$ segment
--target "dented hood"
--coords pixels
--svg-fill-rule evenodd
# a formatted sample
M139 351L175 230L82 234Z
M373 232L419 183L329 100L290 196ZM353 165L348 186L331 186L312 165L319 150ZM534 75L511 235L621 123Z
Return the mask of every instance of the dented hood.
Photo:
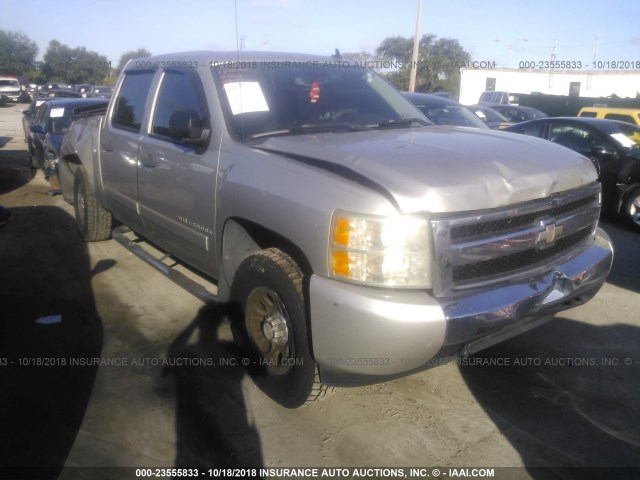
M270 138L256 147L330 169L334 166L341 166L336 171L350 170L377 184L391 194L403 213L428 212L450 212L494 208L545 197L551 194L579 187L597 180L597 173L590 160L577 153L548 141L523 135L466 128L440 126L379 130L349 133L324 133Z

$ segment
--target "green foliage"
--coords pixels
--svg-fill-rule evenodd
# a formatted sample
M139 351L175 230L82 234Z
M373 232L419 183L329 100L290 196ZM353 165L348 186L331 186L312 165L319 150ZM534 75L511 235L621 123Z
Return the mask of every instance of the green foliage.
M7 74L25 76L36 68L35 59L38 52L38 48L35 42L31 41L26 35L20 32L15 32L0 30L0 74Z
M370 53L362 51L358 53L353 52L353 53L348 52L341 54L341 60L352 63L358 62L359 63L373 62L375 63L379 58Z
M147 50L143 48L139 48L138 50L126 52L120 58L120 60L116 69L118 75L120 73L128 61L132 59L137 58L150 57L151 53Z
M438 38L434 34L422 35L419 44L419 52L417 64L416 87L416 92L429 92L446 91L450 92L455 96L459 95L460 73L460 68L471 60L471 56L460 44L457 39ZM383 74L397 89L408 90L413 47L413 39L396 36L385 38L375 52L383 60L393 61L397 68L392 71Z
M44 64L41 70L46 81L54 82L61 82L75 84L87 83L92 84L99 84L110 83L111 78L111 64L106 57L95 52L89 51L84 47L73 48L62 44L56 40L52 40L49 44L47 51L44 56Z

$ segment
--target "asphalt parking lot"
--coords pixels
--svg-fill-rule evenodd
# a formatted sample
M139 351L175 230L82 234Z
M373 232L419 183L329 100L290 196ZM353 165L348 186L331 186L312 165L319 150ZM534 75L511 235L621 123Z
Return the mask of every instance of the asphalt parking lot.
M287 411L264 396L239 366L203 366L187 360L204 357L227 358L233 350L224 327L225 306L205 305L152 269L113 240L86 245L75 230L73 209L58 196L52 196L41 172L31 178L20 120L24 105L0 106L0 204L10 208L14 218L0 230L0 351L0 469L46 467L58 478L123 478L121 472L86 467L205 467L228 466L269 467L519 467L510 478L587 478L592 470L558 472L534 467L602 467L610 478L627 478L635 472L612 467L640 467L640 235L609 218L602 220L616 247L615 263L607 284L590 303L562 313L553 322L483 352L463 364L450 364L384 384L341 390L315 406Z

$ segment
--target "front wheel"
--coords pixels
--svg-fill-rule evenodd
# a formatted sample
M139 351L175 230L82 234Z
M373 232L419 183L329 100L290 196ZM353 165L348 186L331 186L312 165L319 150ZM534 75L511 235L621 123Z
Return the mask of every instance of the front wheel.
M628 196L624 203L623 208L623 214L631 227L635 229L636 231L640 231L640 188L635 188Z
M82 167L79 167L75 173L74 184L74 205L77 224L81 234L85 241L91 242L109 239L111 234L112 218L111 213L101 206L90 187L86 173Z
M242 305L243 317L232 324L236 340L239 344L247 346L252 353L254 368L250 368L255 384L270 397L287 408L295 408L318 400L334 389L320 383L317 365L313 359L310 349L310 337L307 329L305 304L303 292L303 273L290 256L276 248L269 248L250 255L240 265L235 275L231 289L231 300Z

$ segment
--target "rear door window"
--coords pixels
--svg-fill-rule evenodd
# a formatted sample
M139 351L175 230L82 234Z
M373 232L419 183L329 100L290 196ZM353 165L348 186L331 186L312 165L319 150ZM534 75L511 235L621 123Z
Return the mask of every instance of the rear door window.
M146 101L155 72L151 71L142 71L126 73L117 99L115 105L112 120L113 127L139 132L144 118Z

